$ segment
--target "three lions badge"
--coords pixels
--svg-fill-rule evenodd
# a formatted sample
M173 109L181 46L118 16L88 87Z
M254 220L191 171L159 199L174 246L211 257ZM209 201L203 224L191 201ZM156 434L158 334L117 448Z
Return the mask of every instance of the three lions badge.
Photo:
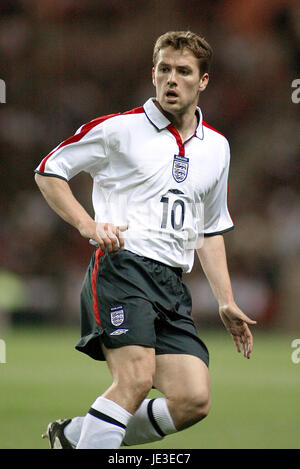
M177 183L181 183L182 182L187 178L189 166L189 159L184 156L178 155L174 155L173 165L172 172L173 177Z
M125 317L124 309L122 305L120 306L112 307L110 310L111 321L112 325L116 326L117 327L121 325L124 321Z

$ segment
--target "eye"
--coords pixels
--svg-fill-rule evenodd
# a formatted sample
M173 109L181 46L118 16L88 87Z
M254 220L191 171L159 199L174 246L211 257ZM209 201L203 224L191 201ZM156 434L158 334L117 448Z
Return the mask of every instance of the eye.
M179 70L180 74L185 76L190 74L190 70L188 69L184 69L186 68L182 69Z

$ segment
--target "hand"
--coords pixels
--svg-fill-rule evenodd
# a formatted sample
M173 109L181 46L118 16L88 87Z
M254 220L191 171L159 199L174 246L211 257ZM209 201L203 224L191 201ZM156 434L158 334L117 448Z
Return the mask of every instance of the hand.
M240 353L242 347L244 356L249 359L253 348L253 338L248 325L255 325L256 321L252 320L242 312L238 306L235 303L223 306L220 306L219 311L220 316L226 328L231 334L235 343L238 352Z
M92 221L86 226L80 229L80 232L83 237L93 239L99 246L102 251L106 251L109 255L115 253L120 249L124 249L124 240L122 232L128 229L128 225L116 226L111 223L99 223Z

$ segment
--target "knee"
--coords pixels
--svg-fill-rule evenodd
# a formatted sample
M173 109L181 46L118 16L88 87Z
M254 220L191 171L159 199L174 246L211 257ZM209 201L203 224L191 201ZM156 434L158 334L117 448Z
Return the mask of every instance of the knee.
M170 402L170 411L173 418L174 424L177 430L182 430L206 418L209 412L210 408L210 397L208 393L203 394L198 394L190 396L183 396L175 400L172 404Z
M153 349L143 348L139 346L126 346L115 349L107 349L103 347L106 359L113 378L112 384L105 392L103 396L116 402L127 410L133 414L152 388L153 378L155 367L155 352Z
M133 375L130 381L129 386L131 390L132 393L136 395L138 400L141 401L146 397L152 388L153 381L152 379L152 375L148 373L148 374L144 372L134 376Z
M204 419L208 415L210 408L210 399L208 395L207 397L196 400L196 402L194 404L194 412L195 418L197 422Z
M191 423L192 424L196 423L204 419L208 415L210 408L210 397L208 393L207 394L197 395L191 398L189 404L187 405L189 409L189 412Z
M134 361L128 366L119 372L116 382L124 391L131 395L136 402L141 402L148 394L152 387L153 383L153 371L151 367L147 364L142 361Z

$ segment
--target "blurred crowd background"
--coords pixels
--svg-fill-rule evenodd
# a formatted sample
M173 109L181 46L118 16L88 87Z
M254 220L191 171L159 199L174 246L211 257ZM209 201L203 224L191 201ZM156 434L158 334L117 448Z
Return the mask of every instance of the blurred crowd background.
M0 78L6 82L6 103L0 104L0 150L1 166L0 212L0 324L40 323L79 324L79 296L83 277L93 249L76 231L58 218L47 206L34 182L33 172L43 157L59 143L72 135L81 124L101 115L125 111L143 104L154 92L151 81L152 51L156 37L169 30L192 30L204 36L214 48L214 59L209 86L200 99L204 120L224 134L231 144L231 163L229 205L236 229L225 235L229 266L236 300L249 316L258 320L258 327L300 331L300 198L299 181L300 159L299 104L292 102L292 81L300 77L300 1L294 0L0 0ZM193 294L193 313L199 327L219 325L217 306L197 259L193 271L185 280ZM72 190L91 214L91 180L83 173L71 181Z

